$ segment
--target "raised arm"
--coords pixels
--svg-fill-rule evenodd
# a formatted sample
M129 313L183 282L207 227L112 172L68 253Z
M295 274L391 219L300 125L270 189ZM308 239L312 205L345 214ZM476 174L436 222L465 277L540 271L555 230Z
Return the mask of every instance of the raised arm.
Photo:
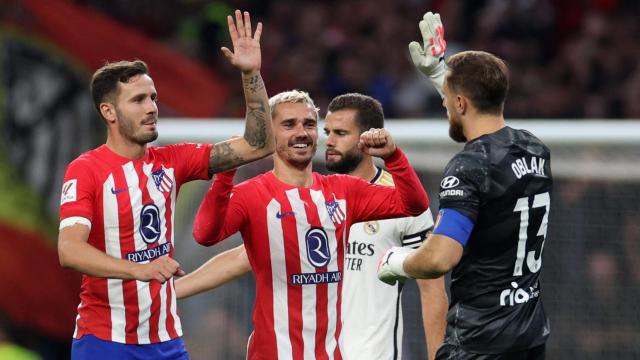
M418 216L429 208L429 202L428 197L415 171L409 163L405 155L395 144L392 137L386 129L371 129L361 134L358 146L366 154L384 159L385 165L393 177L395 186L392 188L370 184L365 187L360 187L358 191L358 198L366 199L363 207L357 203L358 213L353 221L360 221L405 216Z
M243 244L237 247L223 252L215 256L201 266L196 270L175 281L176 295L178 299L182 299L210 290L214 289L231 281L251 271L251 267Z
M214 145L209 162L209 174L212 175L265 157L273 153L275 140L273 135L268 97L264 83L260 73L261 61L260 39L262 31L262 23L258 23L255 33L252 34L252 28L249 13L235 10L235 19L231 16L227 17L229 31L233 47L233 51L223 46L221 50L230 63L241 71L246 107L246 120L244 136L227 140Z
M439 13L426 12L419 23L419 28L422 36L423 44L413 41L409 44L409 50L412 61L415 67L426 76L427 76L440 95L443 96L443 86L447 67L444 61L444 57L446 49L446 42L444 38L444 29Z

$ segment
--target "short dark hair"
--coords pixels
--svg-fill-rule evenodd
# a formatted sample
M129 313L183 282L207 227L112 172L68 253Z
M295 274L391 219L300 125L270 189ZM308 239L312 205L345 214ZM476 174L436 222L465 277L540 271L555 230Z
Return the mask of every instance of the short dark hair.
M509 87L509 70L506 64L503 60L492 54L480 51L464 51L451 56L447 59L446 63L449 69L446 79L447 85L452 91L459 93L469 98L473 105L479 112L497 115L502 113L504 109L504 104Z
M96 71L92 77L90 85L90 90L94 105L101 117L100 104L106 99L117 94L118 86L118 82L126 83L133 77L144 74L149 74L148 66L143 60L135 60L133 61L122 61L107 63Z
M363 132L371 128L384 128L384 115L382 106L380 102L372 97L357 93L348 93L335 97L328 106L328 111L333 112L341 110L356 110L356 114L355 119L359 128Z

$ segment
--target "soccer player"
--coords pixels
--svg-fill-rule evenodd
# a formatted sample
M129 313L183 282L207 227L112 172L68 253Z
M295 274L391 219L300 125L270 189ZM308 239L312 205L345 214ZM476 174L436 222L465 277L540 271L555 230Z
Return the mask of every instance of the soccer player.
M345 254L345 277L343 287L342 313L343 319L344 356L348 359L402 359L402 311L400 305L401 285L390 287L378 281L375 274L379 256L393 245L417 248L433 225L432 213L428 210L418 216L359 223L351 226ZM374 165L372 157L358 148L359 136L369 128L382 128L384 124L384 114L380 103L371 97L359 94L346 94L334 98L329 106L324 129L327 136L326 164L328 169L335 172L356 176L375 184L392 187L393 179L390 173ZM176 291L178 299L215 288L252 270L243 245L217 255L198 269L176 281ZM448 302L443 277L437 279L421 280L417 281L421 296L423 322L427 341L429 358L434 359L437 348L444 338L446 310Z
M402 359L402 347L403 319L400 303L402 282L392 287L379 282L375 275L379 257L390 247L399 246L411 249L418 247L433 226L433 219L429 209L417 217L407 217L358 223L351 226L345 254L345 276L343 288L343 322L344 354L346 359ZM385 186L393 186L394 180L389 172L374 165L372 157L360 150L357 145L360 135L370 128L380 128L384 126L384 116L382 106L377 100L363 94L346 94L334 98L329 104L324 129L327 136L326 165L330 171L357 176L372 183ZM444 285L444 277L436 279L418 280L424 327L429 358L433 359L444 337L446 312L448 301Z
M440 208L434 231L419 249L413 250L397 247L389 249L381 259L378 275L381 280L391 284L403 278L435 278L452 270L451 297L445 341L438 351L436 359L544 359L546 341L549 334L549 323L541 302L539 278L542 266L542 252L546 236L552 189L552 179L549 148L528 131L512 129L505 124L503 109L509 85L508 66L499 58L486 52L466 51L447 58L443 88L443 104L447 111L450 137L457 142L466 142L464 149L454 156L445 169L440 186ZM441 63L426 48L412 57L416 65L437 64L429 70L421 69L427 75ZM423 30L424 44L433 44L428 35Z
M257 285L256 300L253 315L255 329L248 343L248 359L301 359L344 358L344 347L341 335L342 289L345 244L351 224L363 221L405 216L417 216L428 209L428 199L414 170L385 129L371 129L360 135L358 146L366 154L383 158L395 181L395 187L377 185L349 175L323 176L312 172L312 159L316 150L318 136L317 127L318 111L307 93L295 90L278 94L270 99L275 137L274 169L233 187L233 172L218 173L197 214L194 225L194 238L203 245L212 245L240 231Z
M227 19L234 50L221 49L229 61L241 71L247 107L245 136L212 145L196 144L180 144L161 147L148 147L148 143L156 139L158 118L157 93L145 63L141 61L123 61L107 64L94 73L91 83L91 92L96 107L108 130L106 144L83 154L69 164L65 174L61 197L58 251L61 265L83 273L76 326L72 348L72 359L114 359L119 358L188 359L181 337L182 331L176 308L173 276L184 274L173 257L174 247L173 225L176 197L181 185L192 180L209 178L214 174L266 156L273 152L274 144L267 94L260 73L261 57L259 41L263 26L259 23L253 35L249 14L238 11Z

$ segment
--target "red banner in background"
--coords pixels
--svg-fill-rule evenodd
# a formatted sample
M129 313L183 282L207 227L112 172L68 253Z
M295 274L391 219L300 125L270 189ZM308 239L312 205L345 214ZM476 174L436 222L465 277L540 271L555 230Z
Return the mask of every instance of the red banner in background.
M32 329L43 335L49 336L62 340L70 340L73 334L76 311L79 300L80 274L69 270L63 269L59 263L56 249L47 246L43 240L43 235L26 231L7 224L0 223L0 272L3 276L0 282L0 312L6 313L14 324L24 328Z
M217 115L229 96L227 86L219 75L200 63L186 57L174 50L160 44L140 33L88 8L62 0L23 0L23 5L30 13L33 18L36 30L52 41L69 52L90 69L95 70L108 61L142 59L148 64L162 103L175 110L179 115L191 117L209 117Z

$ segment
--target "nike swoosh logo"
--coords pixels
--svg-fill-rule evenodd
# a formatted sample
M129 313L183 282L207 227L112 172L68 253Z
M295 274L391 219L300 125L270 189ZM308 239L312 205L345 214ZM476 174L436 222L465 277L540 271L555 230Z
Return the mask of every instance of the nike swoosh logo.
M123 192L128 190L128 187L123 188L119 189L116 189L112 187L111 190L112 194L116 195Z
M294 215L294 212L292 211L287 212L282 214L278 211L276 214L276 218L281 219L290 216Z

